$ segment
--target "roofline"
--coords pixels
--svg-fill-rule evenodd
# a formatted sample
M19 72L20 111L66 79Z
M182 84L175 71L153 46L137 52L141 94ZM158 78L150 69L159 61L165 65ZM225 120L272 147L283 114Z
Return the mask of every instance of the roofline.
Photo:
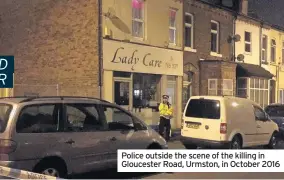
M225 7L223 6L217 5L207 2L199 0L196 1L210 6L216 8L221 9L230 13L232 13L233 16L237 17L239 16L244 17L259 23L265 25L267 25L274 29L283 31L284 33L284 27L278 25L272 24L260 18L255 18L250 16L233 10Z

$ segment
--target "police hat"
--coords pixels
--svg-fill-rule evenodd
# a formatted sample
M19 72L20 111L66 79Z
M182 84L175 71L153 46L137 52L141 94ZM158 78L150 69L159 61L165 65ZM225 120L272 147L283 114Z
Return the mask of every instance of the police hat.
M165 100L165 98L168 99L170 97L168 95L164 95L162 96Z

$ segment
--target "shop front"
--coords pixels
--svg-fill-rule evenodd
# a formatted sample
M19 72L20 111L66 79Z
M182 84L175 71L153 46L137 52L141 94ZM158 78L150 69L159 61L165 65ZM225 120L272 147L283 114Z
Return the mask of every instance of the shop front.
M103 95L106 100L113 102L134 113L149 125L157 125L159 121L159 117L158 106L164 93L170 96L169 100L174 108L174 117L172 120L172 124L173 128L180 128L182 101L182 87L183 65L183 53L179 51L160 48L117 41L104 39L103 44L103 71Z

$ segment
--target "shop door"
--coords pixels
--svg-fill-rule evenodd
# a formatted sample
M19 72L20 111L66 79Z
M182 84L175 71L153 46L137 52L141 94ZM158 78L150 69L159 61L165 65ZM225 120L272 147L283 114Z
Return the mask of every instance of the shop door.
M115 79L114 82L114 102L118 105L127 110L131 111L132 107L132 85L131 80L127 80Z

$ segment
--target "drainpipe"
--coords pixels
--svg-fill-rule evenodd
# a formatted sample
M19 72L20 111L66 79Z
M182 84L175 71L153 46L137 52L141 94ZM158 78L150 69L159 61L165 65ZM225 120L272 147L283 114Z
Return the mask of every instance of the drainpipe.
M279 90L279 83L280 69L281 64L279 61L278 66L276 66L277 70L276 72L277 84L276 92L277 96L277 101L275 102L279 102L280 97Z
M263 26L263 22L261 22L260 25L260 30L259 43L260 47L259 45L259 65L262 66L262 41L263 31L262 33Z
M101 100L102 98L102 72L103 74L102 69L103 52L102 50L103 46L102 48L102 36L103 38L102 33L102 0L98 0L98 12L99 16L98 23L98 46L99 60L98 64L99 68L99 96Z
M235 14L232 16L234 16L233 23L233 36L231 37L235 37L236 33L236 22L238 14L237 13L233 13ZM235 49L235 45L236 41L234 40L233 39L232 46L232 54L233 62L237 61L236 60Z

